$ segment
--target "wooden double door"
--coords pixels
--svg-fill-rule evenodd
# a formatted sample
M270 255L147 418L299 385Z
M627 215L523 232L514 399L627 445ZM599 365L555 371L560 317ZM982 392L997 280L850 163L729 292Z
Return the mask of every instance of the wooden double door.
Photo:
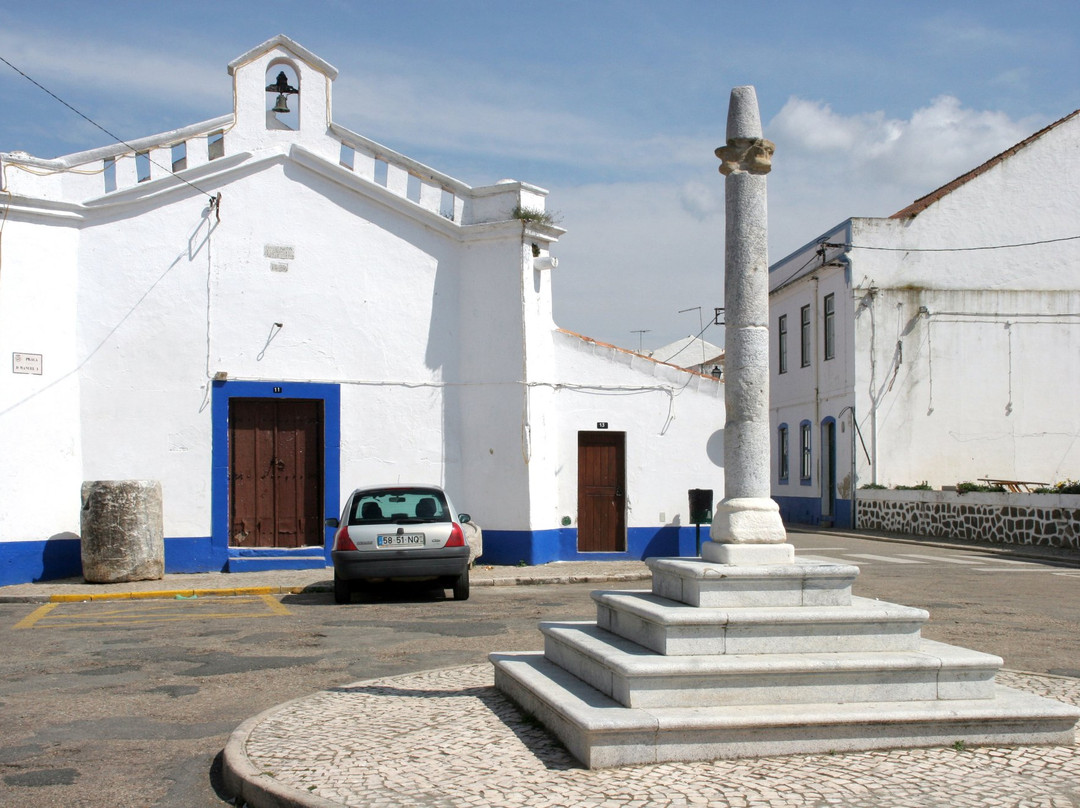
M323 401L305 399L231 398L229 404L230 545L242 547L297 547L323 544L323 419Z
M578 552L626 552L625 432L578 432Z

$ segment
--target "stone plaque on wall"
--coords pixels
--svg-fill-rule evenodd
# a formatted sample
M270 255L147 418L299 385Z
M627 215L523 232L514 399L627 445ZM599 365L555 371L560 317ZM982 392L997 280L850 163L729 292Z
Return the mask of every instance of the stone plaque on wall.
M23 374L42 375L43 371L43 356L40 354L23 353L13 352L12 357L12 372L18 374Z

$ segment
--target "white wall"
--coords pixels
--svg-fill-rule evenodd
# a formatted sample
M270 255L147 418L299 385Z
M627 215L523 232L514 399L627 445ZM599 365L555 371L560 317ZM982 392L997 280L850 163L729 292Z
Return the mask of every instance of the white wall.
M853 244L850 249L829 248L823 258L814 243L775 265L771 273L772 381L773 426L784 420L791 426L792 478L788 486L773 486L775 495L820 496L818 486L797 487L798 422L805 417L816 425L823 415L853 403L871 461L856 442L858 484L911 485L925 481L934 487L985 477L1052 482L1080 475L1080 434L1074 404L1080 392L1080 241L1076 241L1076 212L1080 207L1080 124L1072 117L977 173L911 217L902 219L851 219L815 241ZM819 299L829 289L838 296L838 341L848 353L830 370L827 363L807 369L798 368L798 306ZM788 313L789 372L776 375L776 319ZM847 450L851 437L838 435L838 450Z
M722 495L723 384L556 331L551 318L553 271L534 269L533 245L547 257L562 229L510 218L515 205L542 212L547 192L517 181L474 190L388 150L377 153L393 165L385 188L361 169L338 166L343 129L328 127L330 67L281 46L234 64L238 112L207 123L226 130L225 157L205 160L205 131L193 127L137 142L167 161L169 143L188 138L189 177L198 190L152 169L150 181L136 183L130 156L117 164L117 190L106 193L102 175L64 173L81 158L83 170L98 171L113 147L51 162L58 174L38 178L21 172L3 237L3 284L0 288L0 347L44 355L44 376L7 375L0 391L1 499L19 506L0 510L0 541L78 531L79 485L84 479L153 479L162 481L166 537L211 535L212 432L211 379L222 373L231 381L317 382L341 385L341 496L360 483L402 480L438 482L483 525L505 530L549 529L576 515L577 433L606 420L613 431L626 431L631 526L686 522L686 489L711 487ZM301 132L266 128L267 65L283 56L293 59L302 76ZM454 193L453 221L441 215L432 187ZM374 159L377 145L350 133L359 163ZM408 195L409 174L424 182L417 200Z
M15 541L38 540L66 532L79 533L82 454L80 438L78 365L85 356L76 349L77 281L75 254L78 247L78 230L71 226L58 226L27 220L17 211L10 213L3 227L2 279L0 283L0 405L0 503L0 539ZM13 353L17 352L42 355L42 374L13 373Z
M559 381L554 387L553 408L557 416L558 465L552 471L557 493L545 518L536 527L555 527L565 515L577 524L577 432L597 430L597 422L607 422L609 432L626 432L627 527L673 524L689 525L688 489L711 488L718 502L724 490L723 449L724 405L723 382L670 367L644 357L561 332L554 333Z

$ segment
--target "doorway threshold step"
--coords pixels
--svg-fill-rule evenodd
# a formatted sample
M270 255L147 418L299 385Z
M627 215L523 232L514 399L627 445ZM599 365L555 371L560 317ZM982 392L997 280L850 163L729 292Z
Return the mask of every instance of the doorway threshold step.
M327 563L321 549L318 554L270 555L265 556L257 555L231 556L228 560L226 570L231 573L254 572L277 570L298 570L327 568Z

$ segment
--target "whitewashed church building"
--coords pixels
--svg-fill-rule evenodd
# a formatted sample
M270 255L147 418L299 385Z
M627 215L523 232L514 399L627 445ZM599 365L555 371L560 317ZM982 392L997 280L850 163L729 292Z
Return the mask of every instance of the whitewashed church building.
M985 479L1049 484L1080 476L1080 172L1080 110L1060 120L888 218L851 218L770 267L772 492L786 521L851 526L860 485L945 487Z
M694 554L695 532L688 515L688 488L722 489L723 382L559 329L552 318L553 248L563 231L544 216L546 191L518 180L474 188L342 127L332 117L333 66L281 35L228 64L234 87L234 112L175 131L53 159L1 152L0 351L12 364L0 376L0 584L80 574L80 485L91 480L158 480L163 490L166 572L325 566L332 532L324 524L356 485L401 481L438 483L482 528L487 563Z

